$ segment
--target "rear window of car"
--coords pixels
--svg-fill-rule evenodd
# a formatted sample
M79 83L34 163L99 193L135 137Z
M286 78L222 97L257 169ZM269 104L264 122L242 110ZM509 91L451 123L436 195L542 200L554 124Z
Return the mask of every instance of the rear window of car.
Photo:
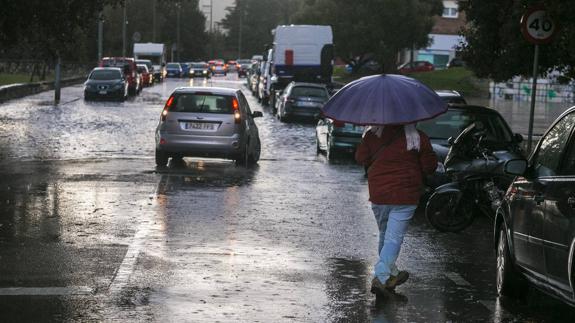
M205 113L226 114L233 114L233 109L232 105L233 97L231 96L218 95L212 94L189 93L176 94L174 98L175 103L171 110L173 112Z
M122 77L121 72L116 70L96 70L91 73L89 79L96 80L110 80L121 79Z
M492 113L478 113L478 112L455 109L449 110L445 113L436 117L436 118L418 123L417 128L425 133L432 139L447 139L450 137L456 138L460 133L463 130L473 122L481 122L487 132L485 139L487 141L497 141L512 142L512 135L506 123L498 114Z
M297 86L293 88L291 92L291 96L300 97L312 97L323 98L327 99L328 95L327 90L321 88L313 87Z

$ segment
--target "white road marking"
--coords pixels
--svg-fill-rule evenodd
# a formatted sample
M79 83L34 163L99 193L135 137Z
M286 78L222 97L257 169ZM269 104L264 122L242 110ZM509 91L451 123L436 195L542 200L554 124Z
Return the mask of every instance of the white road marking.
M513 315L507 311L505 310L503 306L501 306L499 298L494 299L496 300L480 300L479 303L483 305L486 308L492 313L493 313L493 322L502 322L507 321L506 319L514 317L513 316Z
M129 279L134 270L136 262L145 244L148 235L150 231L150 223L142 219L142 221L139 226L133 240L128 249L120 266L116 272L108 290L109 293L114 294L119 292L126 286L129 281ZM153 200L157 193L157 188L155 188L153 194L149 195ZM150 201L147 199L143 201L146 204Z
M467 281L460 275L456 273L452 272L446 272L444 275L449 279L459 286L471 286L471 284Z
M84 286L71 286L67 287L18 287L0 288L0 296L57 296L80 295L90 295L94 292L90 287Z

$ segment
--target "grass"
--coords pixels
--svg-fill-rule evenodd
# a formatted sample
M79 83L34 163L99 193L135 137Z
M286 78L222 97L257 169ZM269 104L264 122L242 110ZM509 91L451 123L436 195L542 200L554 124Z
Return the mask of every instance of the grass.
M476 78L470 70L460 67L457 68L438 70L430 72L414 73L407 75L422 82L435 90L453 90L457 91L466 97L480 97L485 96L488 91L487 84L483 81ZM347 83L366 75L347 74L344 67L336 67L333 74L336 81Z
M0 86L4 85L20 83L29 83L30 79L30 74L24 73L11 74L5 73L0 73ZM34 76L34 82L38 82L38 76ZM52 80L51 76L47 76L47 80Z

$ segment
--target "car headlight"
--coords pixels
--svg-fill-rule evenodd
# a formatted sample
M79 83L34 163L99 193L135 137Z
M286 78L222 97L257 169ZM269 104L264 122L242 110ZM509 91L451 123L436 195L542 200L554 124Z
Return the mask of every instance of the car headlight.
M203 74L207 74L208 71L207 70L203 70Z

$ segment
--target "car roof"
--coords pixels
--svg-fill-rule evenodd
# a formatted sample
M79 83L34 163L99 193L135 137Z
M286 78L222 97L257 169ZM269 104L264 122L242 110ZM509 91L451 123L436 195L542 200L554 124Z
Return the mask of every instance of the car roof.
M459 92L452 90L435 90L436 93L441 97L462 97L462 96Z
M211 93L217 95L233 95L235 96L238 91L237 89L226 88L218 87L180 87L175 89L173 93L198 93L196 92Z
M478 113L489 113L501 115L498 111L491 107L475 105L459 104L449 104L448 106L448 110L457 110L473 112Z
M92 72L95 71L110 70L117 71L121 73L122 73L122 69L118 67L97 67L93 69Z
M313 87L321 88L325 89L326 88L324 84L313 83L303 82L292 82L293 86L294 87L298 86Z

